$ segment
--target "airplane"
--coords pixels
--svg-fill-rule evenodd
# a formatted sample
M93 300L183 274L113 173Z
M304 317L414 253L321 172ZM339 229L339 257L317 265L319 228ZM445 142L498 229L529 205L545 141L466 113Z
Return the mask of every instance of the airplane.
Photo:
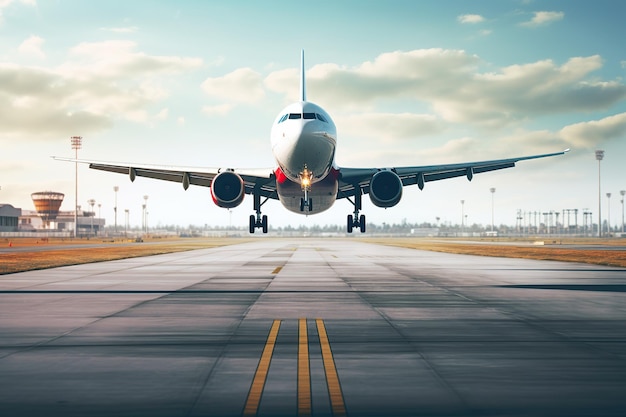
M264 233L268 233L268 217L262 214L261 208L269 200L279 200L286 209L296 213L311 215L328 210L338 199L347 199L354 207L353 213L347 216L347 232L351 234L356 227L363 234L366 230L366 219L362 212L362 196L368 194L372 203L377 207L388 208L399 204L404 186L417 185L421 191L427 182L465 176L470 182L475 174L514 167L518 161L564 155L569 149L559 152L495 160L437 165L356 168L339 166L335 161L337 142L336 127L331 117L322 107L307 100L305 79L304 50L302 50L300 64L300 100L287 106L278 114L271 128L270 140L276 168L256 169L173 167L144 164L105 162L52 157L57 160L90 164L88 168L128 175L133 182L137 176L181 183L185 191L191 185L209 187L213 201L217 206L228 209L240 206L246 194L252 194L254 214L250 215L249 232L253 234L258 227Z

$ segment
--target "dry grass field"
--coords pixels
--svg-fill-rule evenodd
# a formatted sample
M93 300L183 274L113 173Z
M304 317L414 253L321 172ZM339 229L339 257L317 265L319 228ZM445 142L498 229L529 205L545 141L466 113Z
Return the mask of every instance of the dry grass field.
M242 243L252 240L244 238L201 238L175 239L149 239L142 243L136 243L125 240L113 242L105 242L95 239L88 241L83 240L53 239L44 242L33 239L11 239L0 240L0 246L17 250L0 252L0 275L30 270L153 255ZM559 245L535 246L525 242L509 241L505 239L492 239L488 241L451 241L420 238L359 238L359 241L441 252L487 256L537 259L587 263L622 267L626 267L626 250L605 250L604 246L626 246L626 239L615 240L581 239L545 243L560 243ZM574 245L593 245L595 248L577 249Z
M587 263L611 266L626 267L626 250L609 250L611 246L626 246L626 240L622 239L612 240L584 239L570 239L562 241L550 241L545 243L556 243L557 246L532 245L527 242L520 242L516 243L505 239L486 241L466 241L462 242L425 239L417 238L364 238L367 242L425 250L451 253L498 257L505 257ZM594 245L593 249L580 249L575 247L579 245Z
M105 242L95 239L90 240L52 239L45 241L30 239L7 239L0 241L0 245L5 248L9 246L19 250L0 253L0 275L24 271L80 264L154 255L235 244L247 241L247 239L229 238L201 239L148 239L142 243L137 243L126 240L119 240L115 242Z

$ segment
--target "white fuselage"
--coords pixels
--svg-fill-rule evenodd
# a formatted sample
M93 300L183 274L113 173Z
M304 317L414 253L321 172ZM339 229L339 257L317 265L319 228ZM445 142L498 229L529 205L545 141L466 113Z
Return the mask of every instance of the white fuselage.
M271 141L272 151L278 165L276 172L276 182L279 199L284 206L291 211L303 214L315 214L330 208L336 199L338 187L337 177L339 173L334 161L336 146L336 128L330 116L319 106L311 102L301 101L287 106L278 116L274 122L271 132ZM304 187L307 187L307 194L312 203L311 208L302 211L301 200L305 195Z

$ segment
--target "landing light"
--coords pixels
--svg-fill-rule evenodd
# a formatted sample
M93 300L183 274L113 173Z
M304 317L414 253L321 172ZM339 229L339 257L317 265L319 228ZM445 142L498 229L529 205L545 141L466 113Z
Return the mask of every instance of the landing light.
M299 175L301 183L302 189L308 191L310 188L312 176L312 172L307 169L306 164L303 170Z

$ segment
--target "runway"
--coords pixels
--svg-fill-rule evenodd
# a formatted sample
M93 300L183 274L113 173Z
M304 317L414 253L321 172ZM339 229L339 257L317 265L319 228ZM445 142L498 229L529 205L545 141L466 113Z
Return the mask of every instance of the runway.
M316 239L260 239L254 242L216 248L0 276L0 416L291 416L295 415L334 416L624 416L626 405L626 270L592 265L445 254L367 244L354 240Z

